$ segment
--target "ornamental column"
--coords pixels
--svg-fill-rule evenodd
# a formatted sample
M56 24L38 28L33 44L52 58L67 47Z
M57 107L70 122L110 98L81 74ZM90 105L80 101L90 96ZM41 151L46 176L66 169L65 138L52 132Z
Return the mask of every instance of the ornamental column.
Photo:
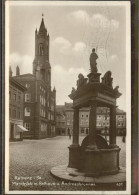
M69 162L68 167L75 168L79 169L81 165L81 161L80 157L81 157L80 153L79 138L79 110L78 108L74 108L73 124L73 136L72 145L69 146Z
M79 146L79 109L78 108L74 108L73 124L73 139L72 146Z
M97 115L97 103L95 102L91 102L90 107L89 122L89 144L87 148L90 149L94 150L97 149L96 140L96 131Z
M110 137L110 148L114 148L118 147L116 144L116 106L111 106L110 109L110 129L109 133Z

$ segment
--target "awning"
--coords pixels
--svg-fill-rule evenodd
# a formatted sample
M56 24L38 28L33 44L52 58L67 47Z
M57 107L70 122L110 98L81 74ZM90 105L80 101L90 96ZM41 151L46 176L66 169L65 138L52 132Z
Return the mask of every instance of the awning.
M16 125L19 127L20 131L28 131L26 128L20 125Z

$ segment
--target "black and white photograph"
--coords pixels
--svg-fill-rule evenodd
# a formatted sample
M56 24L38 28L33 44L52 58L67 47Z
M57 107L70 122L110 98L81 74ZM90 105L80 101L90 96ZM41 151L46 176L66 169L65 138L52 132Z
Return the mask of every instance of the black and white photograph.
M124 194L129 195L131 192L131 47L130 43L131 35L130 2L126 1L5 1L5 78L6 82L5 87L5 194L86 194Z

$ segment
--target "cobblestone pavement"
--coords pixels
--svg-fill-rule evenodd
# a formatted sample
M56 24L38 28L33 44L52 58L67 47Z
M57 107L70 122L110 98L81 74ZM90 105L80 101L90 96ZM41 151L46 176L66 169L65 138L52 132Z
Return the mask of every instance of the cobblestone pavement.
M68 148L72 141L66 136L56 136L58 137L44 139L40 140L24 140L20 142L11 142L10 145L10 190L29 190L58 191L62 191L89 190L97 190L96 186L85 186L77 184L70 184L64 183L53 177L50 173L51 168L58 165L68 164L68 157L69 153ZM120 166L125 167L125 143L122 142L122 137L117 137L117 145L119 145L121 149L120 154ZM101 190L106 190L107 188L105 185L101 186ZM84 137L82 136L80 139L80 144ZM111 188L109 184L109 191ZM97 188L100 189L100 186ZM112 188L113 190L113 185Z

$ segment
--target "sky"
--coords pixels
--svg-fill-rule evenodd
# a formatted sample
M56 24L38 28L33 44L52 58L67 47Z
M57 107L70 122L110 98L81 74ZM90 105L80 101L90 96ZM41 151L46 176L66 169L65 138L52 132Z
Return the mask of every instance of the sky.
M43 18L44 18L45 25L50 36L50 59L52 79L52 90L55 85L57 93L57 105L61 105L67 102L72 102L68 96L70 94L72 87L76 87L76 82L78 78L78 74L81 73L86 77L90 70L89 58L92 48L96 47L96 52L99 57L97 61L98 72L101 73L101 78L108 70L112 71L113 83L113 87L119 86L119 90L123 95L116 101L120 109L126 110L126 11L124 6L101 6L101 4L98 6L86 6L88 5L81 6L77 4L69 6L64 6L50 6L46 5L40 6L10 6L9 16L10 25L9 23L10 34L9 49L10 66L12 67L13 75L15 75L15 68L18 64L21 74L32 73L33 61L35 54L35 32L36 28L39 29L42 18L42 13L44 14Z

